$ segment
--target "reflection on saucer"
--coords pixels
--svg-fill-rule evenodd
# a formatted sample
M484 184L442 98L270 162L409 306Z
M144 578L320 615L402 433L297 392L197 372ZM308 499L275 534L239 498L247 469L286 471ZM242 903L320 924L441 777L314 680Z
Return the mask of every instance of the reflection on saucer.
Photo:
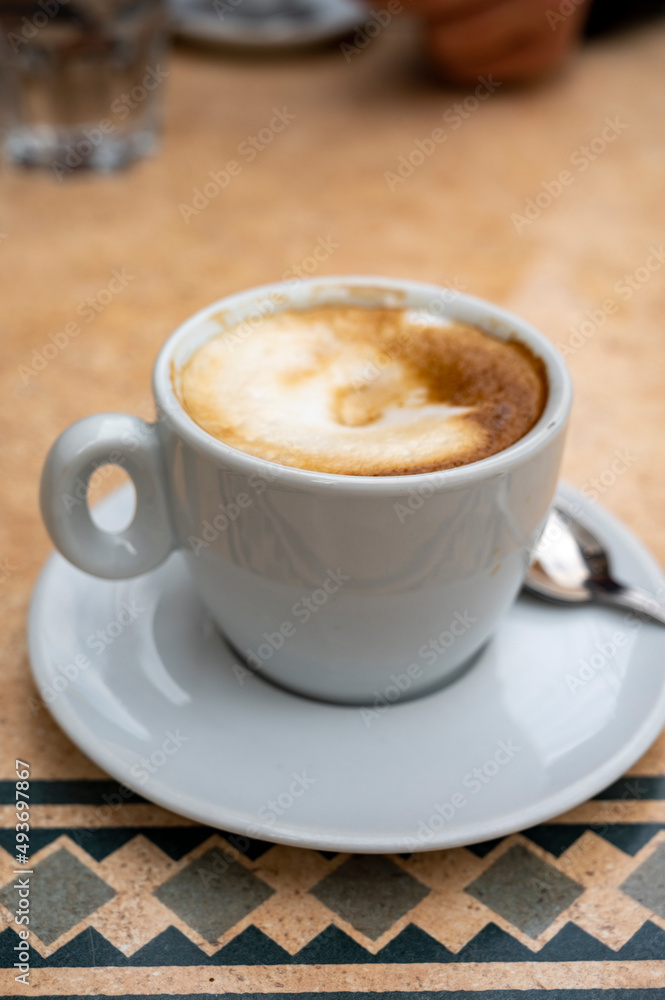
M29 634L32 668L40 695L69 737L107 773L156 803L210 826L271 841L325 850L394 853L445 848L489 840L544 821L580 803L613 782L646 750L665 722L665 630L647 622L631 628L621 611L590 605L562 609L523 594L469 669L449 686L417 699L365 707L339 706L291 694L248 670L217 632L191 584L183 555L175 552L158 569L130 581L96 580L54 554L42 574L31 607ZM577 501L612 552L620 574L654 590L663 582L656 563L621 523L568 488L561 494ZM128 517L134 492L127 487L106 498L95 510L104 528ZM298 775L307 775L307 790L267 824L265 804L283 795ZM149 771L140 763L148 759L156 765ZM627 641L614 643L623 630Z

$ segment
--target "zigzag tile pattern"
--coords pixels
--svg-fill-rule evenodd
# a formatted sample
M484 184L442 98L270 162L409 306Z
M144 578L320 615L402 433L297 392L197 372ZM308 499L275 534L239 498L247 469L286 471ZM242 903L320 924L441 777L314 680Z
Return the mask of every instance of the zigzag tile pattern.
M34 900L37 908L57 907L58 920L40 933L39 923L33 929L33 968L339 965L426 963L621 962L665 959L665 913L659 895L665 879L665 830L660 823L578 824L557 823L540 826L498 841L447 851L372 859L297 849L239 838L197 825L83 828L50 827L31 831ZM18 939L12 924L12 830L0 833L0 909L8 927L0 934L0 968L11 968ZM67 875L67 893L50 873Z

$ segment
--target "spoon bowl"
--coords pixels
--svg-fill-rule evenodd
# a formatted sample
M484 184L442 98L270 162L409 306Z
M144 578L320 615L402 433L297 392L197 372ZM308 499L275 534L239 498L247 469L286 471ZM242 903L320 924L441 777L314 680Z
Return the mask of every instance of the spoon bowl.
M609 555L602 543L590 530L577 520L561 499L557 498L550 512L525 581L525 589L540 597L559 604L598 602L634 610L649 619L665 624L665 605L654 596L639 588L627 586L615 580L612 574Z

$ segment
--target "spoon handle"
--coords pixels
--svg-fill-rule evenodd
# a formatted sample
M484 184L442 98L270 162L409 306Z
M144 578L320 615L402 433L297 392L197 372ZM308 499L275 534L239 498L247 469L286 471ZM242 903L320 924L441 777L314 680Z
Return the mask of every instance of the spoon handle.
M629 608L665 626L665 605L646 591L636 587L629 587L618 584L611 586L595 585L593 589L598 599L603 602L615 606Z

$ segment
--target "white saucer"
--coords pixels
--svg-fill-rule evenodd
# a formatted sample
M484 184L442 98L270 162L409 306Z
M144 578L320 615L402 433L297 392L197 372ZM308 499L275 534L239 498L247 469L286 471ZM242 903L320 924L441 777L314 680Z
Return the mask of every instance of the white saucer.
M626 620L626 612L587 606L562 609L522 596L472 668L453 684L429 696L374 712L311 701L283 691L239 667L190 588L183 559L176 553L160 569L130 581L104 581L85 575L56 554L48 561L34 594L29 621L30 653L37 687L46 690L53 715L72 740L105 771L155 803L215 828L305 847L340 851L395 852L452 847L494 838L543 821L573 807L612 783L647 749L665 722L665 628ZM654 590L664 582L660 569L642 545L611 515L563 486L561 493L580 504L590 525L610 547L618 577ZM110 527L127 521L132 501L131 486L107 498L96 510L96 518ZM616 657L606 644L618 642Z
M285 0L281 3L274 3L269 0L218 0L216 6L213 0L170 0L169 5L171 27L177 34L195 41L262 49L287 48L317 44L337 38L366 23L371 14L370 8L358 0Z

